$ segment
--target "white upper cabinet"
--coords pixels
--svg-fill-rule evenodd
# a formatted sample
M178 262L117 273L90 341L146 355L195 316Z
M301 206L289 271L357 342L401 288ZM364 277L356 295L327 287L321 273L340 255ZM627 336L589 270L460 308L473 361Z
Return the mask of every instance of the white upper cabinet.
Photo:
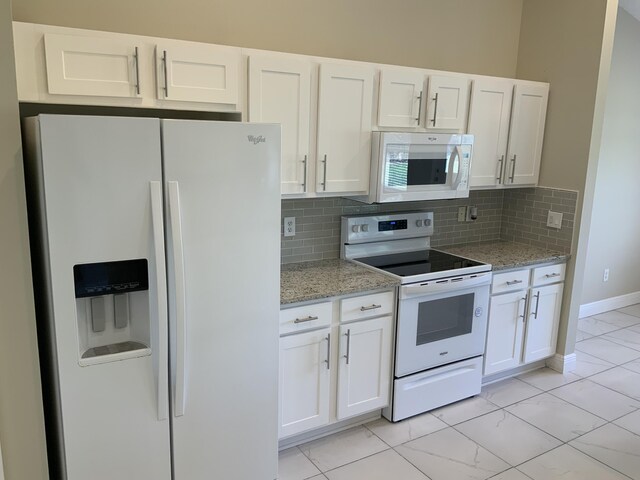
M368 192L371 154L372 109L374 69L368 66L335 64L321 64L319 78L318 122L317 135L317 157L316 190L321 193L349 193Z
M466 128L467 118L470 80L466 77L450 76L433 75L429 76L426 116L426 129L441 129L462 131Z
M44 39L47 85L49 94L53 94L113 97L138 97L140 93L140 67L139 63L140 47L127 38L102 38L86 36L45 34Z
M378 126L383 127L419 127L422 122L422 115L423 93L425 78L424 73L418 72L383 69L380 75L380 87L378 111Z
M509 123L514 83L508 80L484 79L478 79L473 81L469 115L468 133L474 135L474 142L471 169L470 187L487 187L499 185L503 182L505 168L509 130Z
M548 98L549 84L534 85L526 84L516 84L514 92L507 160L505 167L505 185L534 185L538 182Z
M213 45L182 42L169 42L156 45L157 87L158 99L192 102L199 102L223 104L238 104L238 79L239 65L241 57L239 49Z
M250 122L264 122L281 124L282 133L281 194L304 194L308 191L310 111L310 99L311 83L310 74L311 66L309 62L286 58L251 55L249 59L248 76L248 114Z

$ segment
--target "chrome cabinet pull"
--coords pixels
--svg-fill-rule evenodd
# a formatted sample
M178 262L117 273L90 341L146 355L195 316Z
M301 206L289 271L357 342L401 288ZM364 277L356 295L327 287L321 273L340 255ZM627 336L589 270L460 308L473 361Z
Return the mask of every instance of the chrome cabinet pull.
M431 122L433 125L433 127L436 127L437 114L438 104L438 93L435 93L434 102L435 102L434 109L434 115L432 120L431 118Z
M309 316L305 318L296 318L294 321L295 324L307 322L315 320L318 320L319 317L317 316Z
M327 357L325 361L325 362L327 366L327 370L331 369L330 368L330 355L331 351L330 346L330 339L331 335L332 334L328 333L326 338L327 344Z
M534 319L537 319L538 312L539 306L540 295L540 291L539 291L534 295L536 298L536 303L535 312L531 314L534 315Z
M360 310L363 312L380 308L382 308L382 305L373 304L370 306L361 306Z
M510 286L523 283L523 281L521 280L515 280L511 281L507 281L506 283L509 287Z
M168 98L168 76L167 55L167 51L165 50L164 49L162 58L163 62L163 67L165 83L164 87L165 93L165 98Z
M140 92L140 85L139 64L139 50L137 46L135 48L134 58L135 60L136 83L135 87L136 89L136 92L139 96Z
M418 125L419 125L421 116L421 114L422 98L423 92L421 91L417 98L418 98L419 106L417 118L415 119Z
M350 329L348 329L346 334L345 335L347 338L347 342L346 353L347 354L342 357L346 358L346 364L348 365L350 362Z
M303 182L302 184L303 188L303 192L306 193L307 191L307 171L308 159L307 155L304 155L304 160L302 161L304 166L303 175Z
M526 306L528 298L528 293L527 293L524 295L526 296L520 299L524 301L524 305L523 314L518 316L520 317L518 318L522 318L523 324L526 320Z
M545 278L550 279L548 278L553 278L561 276L561 274L556 272L555 272L551 274L547 274L546 273Z
M504 168L504 155L502 155L498 161L500 165L500 167L499 172L500 170L499 176L495 179L498 181L498 185L502 183L502 179Z
M323 165L323 182L321 183L323 187L323 191L326 191L326 185L327 165L327 155L325 154L322 161Z
M514 153L512 160L511 158L512 166L512 173L509 179L512 182L510 183L514 183L515 172L517 155L515 154Z

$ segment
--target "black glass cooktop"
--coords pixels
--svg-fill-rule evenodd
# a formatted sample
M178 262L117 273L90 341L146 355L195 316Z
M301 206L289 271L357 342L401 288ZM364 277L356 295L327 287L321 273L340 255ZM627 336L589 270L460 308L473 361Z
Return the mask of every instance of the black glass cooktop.
M382 255L369 257L355 258L356 261L369 265L399 276L406 277L428 273L432 273L484 265L483 263L478 262L442 252L437 250L424 250L420 251Z

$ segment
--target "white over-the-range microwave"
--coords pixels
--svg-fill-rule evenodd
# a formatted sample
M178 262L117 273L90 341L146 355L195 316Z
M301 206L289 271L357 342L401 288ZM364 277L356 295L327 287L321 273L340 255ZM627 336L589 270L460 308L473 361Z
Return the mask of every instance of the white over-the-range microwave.
M354 198L367 203L380 203L460 198L469 197L469 176L474 135L388 132L372 132L372 156L369 195Z

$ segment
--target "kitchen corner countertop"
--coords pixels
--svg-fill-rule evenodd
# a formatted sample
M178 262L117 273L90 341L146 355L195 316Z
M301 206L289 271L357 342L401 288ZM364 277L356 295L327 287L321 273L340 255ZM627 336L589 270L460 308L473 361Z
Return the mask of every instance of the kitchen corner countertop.
M339 259L333 259L282 265L280 285L281 297L281 305L314 300L393 287L398 286L400 282L390 276L378 273L350 262Z
M519 243L499 241L494 241L444 247L434 247L432 248L482 262L491 264L494 272L497 271L546 263L561 263L569 260L571 254L566 254L542 248Z

